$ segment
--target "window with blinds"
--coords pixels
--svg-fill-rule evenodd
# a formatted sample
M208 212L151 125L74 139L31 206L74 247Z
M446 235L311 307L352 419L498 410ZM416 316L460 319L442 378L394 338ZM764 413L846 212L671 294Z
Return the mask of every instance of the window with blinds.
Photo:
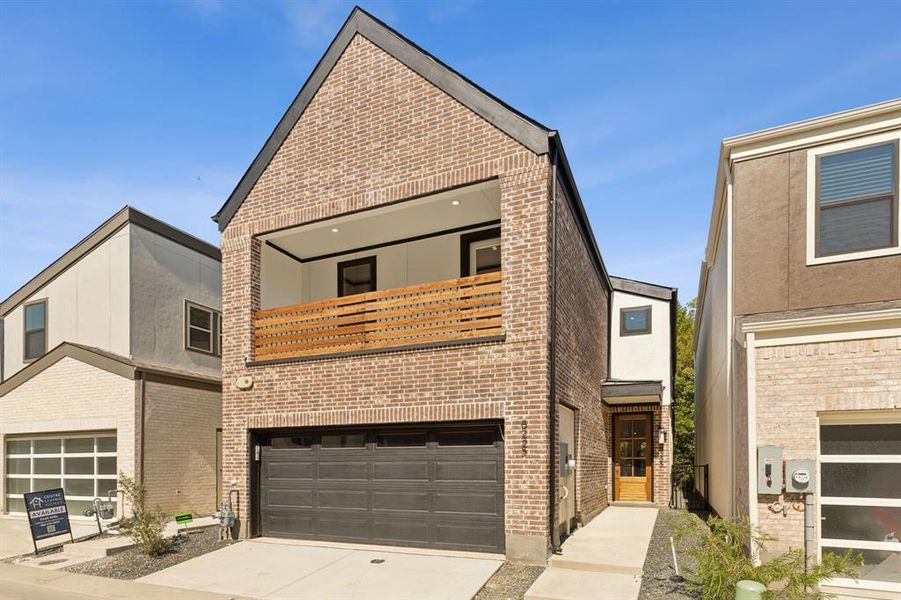
M898 206L898 142L891 142L847 151L817 156L816 204L817 208L817 256L829 256L898 246L897 216Z

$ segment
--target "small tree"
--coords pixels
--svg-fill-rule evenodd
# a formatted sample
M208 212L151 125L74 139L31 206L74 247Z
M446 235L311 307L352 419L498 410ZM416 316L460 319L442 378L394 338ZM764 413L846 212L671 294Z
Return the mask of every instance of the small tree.
M693 335L695 324L695 300L691 300L687 305L679 305L677 309L676 332L676 363L674 377L673 402L674 422L674 463L679 464L693 464L695 459L694 428L694 364Z
M753 528L747 519L732 521L711 517L706 525L694 516L684 512L676 516L674 526L677 537L688 545L687 555L695 561L694 567L688 569L688 585L700 594L704 600L717 600L734 597L735 585L742 580L753 580L768 586L764 597L770 600L814 600L830 597L816 589L821 582L832 577L843 576L856 579L863 556L853 554L851 550L841 555L825 553L822 562L807 568L803 549L795 549L773 557L757 566L748 551L753 542L761 552L765 552L766 545L776 539Z
M171 547L171 542L164 534L166 519L159 508L148 509L146 505L146 489L144 485L138 483L120 471L118 478L118 486L123 491L125 499L132 507L134 515L132 520L123 522L122 529L127 532L145 555L152 556L158 556L166 553Z

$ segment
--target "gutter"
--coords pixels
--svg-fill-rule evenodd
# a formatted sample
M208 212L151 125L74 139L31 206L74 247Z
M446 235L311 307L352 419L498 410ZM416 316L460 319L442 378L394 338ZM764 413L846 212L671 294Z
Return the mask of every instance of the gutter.
M554 146L552 153L551 259L550 306L550 331L549 350L550 356L549 415L548 429L549 451L548 455L549 465L549 521L551 532L551 549L553 554L561 554L559 535L556 528L556 498L557 494L556 451L557 406L556 387L556 317L557 301L556 297L557 287L557 202L558 154Z

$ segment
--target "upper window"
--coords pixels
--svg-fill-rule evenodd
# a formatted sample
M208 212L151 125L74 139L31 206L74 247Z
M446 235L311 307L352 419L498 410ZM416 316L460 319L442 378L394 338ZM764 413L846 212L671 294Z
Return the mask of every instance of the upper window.
M47 299L24 305L24 361L31 361L41 357L46 353L47 339Z
M651 306L641 306L643 307L622 308L620 312L620 336L647 334L651 334Z
M362 258L338 263L338 296L341 297L373 291L377 290L376 279L376 256Z
M835 145L810 151L809 168L813 170L813 187L808 191L809 216L812 220L808 225L808 263L815 263L885 255L899 252L898 135L892 139L876 140L872 138Z
M461 277L501 271L501 241L499 228L494 228L461 235Z
M186 300L185 307L185 348L191 350L216 355L221 355L221 348L220 344L221 336L221 317L219 312L213 309L202 306Z

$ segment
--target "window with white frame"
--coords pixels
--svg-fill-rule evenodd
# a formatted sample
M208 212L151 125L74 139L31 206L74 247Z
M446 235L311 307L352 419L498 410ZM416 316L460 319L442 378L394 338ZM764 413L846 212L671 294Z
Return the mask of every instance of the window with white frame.
M28 492L59 488L63 488L70 516L82 516L85 508L92 506L94 497L106 499L108 492L112 490L112 500L116 502L117 455L116 451L117 439L114 432L92 434L62 435L27 438L7 438L5 445L5 456L6 468L5 481L6 511L13 513L25 513L24 494Z
M808 156L808 263L813 264L879 256L901 252L899 241L901 218L899 214L899 134L892 133L839 143L810 150Z
M820 518L820 553L844 553L849 549L863 556L863 565L859 574L860 583L849 580L833 580L829 584L868 587L901 593L901 422L868 423L846 424L822 423L820 430Z
M221 316L218 311L186 300L185 305L185 349L216 355L221 355Z

